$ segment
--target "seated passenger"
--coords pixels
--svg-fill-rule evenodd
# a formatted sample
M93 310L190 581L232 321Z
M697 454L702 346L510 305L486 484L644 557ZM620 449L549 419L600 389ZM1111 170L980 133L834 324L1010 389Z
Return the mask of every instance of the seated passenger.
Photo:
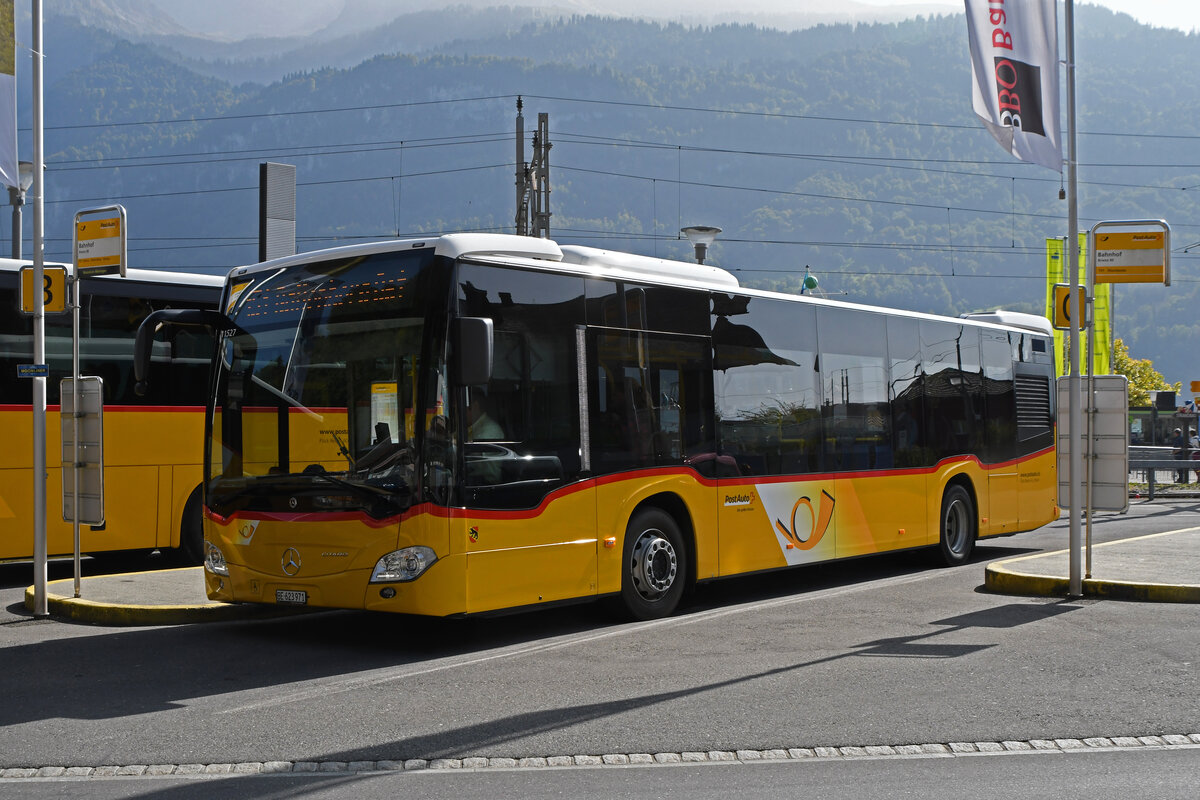
M470 445L488 441L499 441L505 438L503 428L487 413L485 396L482 391L474 389L470 391L470 397L466 413L467 426L465 456L467 484L474 486L490 486L501 482L502 465L505 459L513 454L505 448L497 445L480 445L474 448Z
M484 441L499 441L505 438L504 433L500 425L488 415L485 404L486 397L480 390L472 390L467 411L467 442Z

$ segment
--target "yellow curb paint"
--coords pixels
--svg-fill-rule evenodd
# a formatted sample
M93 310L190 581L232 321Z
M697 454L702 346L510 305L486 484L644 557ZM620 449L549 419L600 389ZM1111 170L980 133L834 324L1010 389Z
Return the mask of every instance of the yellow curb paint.
M1068 549L1045 553L1039 553L1013 558L987 565L985 569L985 586L990 590L1002 593L1041 596L1065 596L1069 589L1069 579L1050 575L1032 575L1009 570L1008 565L1040 558L1045 559L1068 554ZM1082 582L1083 595L1103 598L1149 602L1200 603L1200 585L1180 585L1085 578ZM1200 531L1200 526L1186 528L1093 545L1098 548L1172 535Z
M92 624L118 626L141 626L174 625L255 618L287 616L319 609L280 608L276 606L249 604L233 604L206 600L196 604L142 604L108 603L74 597L74 578L49 582L47 589L47 609L51 616ZM167 570L147 571L109 576L93 576L82 579L81 592L85 590L88 581L110 578L127 579L142 575L158 575L171 572L201 572L203 567L185 567ZM34 607L34 586L29 586L25 593L25 608L32 611ZM67 588L71 595L56 594L51 591L55 587Z

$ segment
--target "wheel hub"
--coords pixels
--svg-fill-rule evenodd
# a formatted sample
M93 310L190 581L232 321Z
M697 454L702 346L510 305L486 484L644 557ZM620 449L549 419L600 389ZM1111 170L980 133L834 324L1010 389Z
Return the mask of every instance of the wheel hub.
M644 531L635 544L632 555L631 572L636 589L641 596L649 600L657 599L667 592L673 584L677 575L678 563L677 555L671 543L657 530Z
M947 543L954 552L961 552L967 540L968 523L966 516L966 510L956 501L947 510L944 522Z

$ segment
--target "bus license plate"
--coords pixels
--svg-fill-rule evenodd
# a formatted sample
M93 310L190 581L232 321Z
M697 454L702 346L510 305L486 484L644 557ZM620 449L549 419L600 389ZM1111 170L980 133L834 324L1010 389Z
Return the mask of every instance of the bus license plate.
M282 604L294 604L303 605L307 603L307 595L306 591L296 590L276 590L276 602Z

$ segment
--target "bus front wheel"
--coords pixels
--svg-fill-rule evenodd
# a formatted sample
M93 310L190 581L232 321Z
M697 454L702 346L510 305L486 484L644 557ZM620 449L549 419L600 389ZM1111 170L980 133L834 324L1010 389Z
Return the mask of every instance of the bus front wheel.
M624 540L621 594L624 608L631 617L638 620L656 619L670 615L678 605L685 587L688 563L688 557L678 525L671 515L659 508L646 508L634 514L629 523Z
M940 553L942 561L949 566L955 566L965 563L972 554L976 536L975 508L970 494L961 484L953 484L947 488L943 497L940 519Z

